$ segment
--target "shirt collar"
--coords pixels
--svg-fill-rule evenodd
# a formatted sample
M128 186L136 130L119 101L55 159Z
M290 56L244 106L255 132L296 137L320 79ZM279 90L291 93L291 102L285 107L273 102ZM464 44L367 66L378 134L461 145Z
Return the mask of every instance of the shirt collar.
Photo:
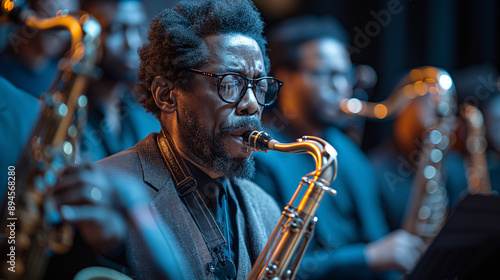
M197 189L200 195L205 202L212 197L213 197L216 192L221 196L227 193L227 188L228 180L226 177L222 177L215 179L212 178L197 167L186 160L186 164L190 170L191 174L197 183Z

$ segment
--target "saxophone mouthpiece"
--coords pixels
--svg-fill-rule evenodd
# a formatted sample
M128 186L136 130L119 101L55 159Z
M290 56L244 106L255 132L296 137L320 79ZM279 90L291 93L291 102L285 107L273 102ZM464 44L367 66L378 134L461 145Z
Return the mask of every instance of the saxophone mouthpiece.
M275 142L276 143L269 134L263 131L246 131L242 136L244 142L248 147L254 151L266 152L273 147Z

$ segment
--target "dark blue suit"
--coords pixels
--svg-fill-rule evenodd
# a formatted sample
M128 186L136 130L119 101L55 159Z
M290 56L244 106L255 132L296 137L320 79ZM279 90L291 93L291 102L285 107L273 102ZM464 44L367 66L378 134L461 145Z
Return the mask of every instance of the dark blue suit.
M40 104L37 98L17 88L0 76L0 146L2 149L2 154L0 157L0 183L2 194L7 182L7 170L8 166L15 166L24 144L39 114Z

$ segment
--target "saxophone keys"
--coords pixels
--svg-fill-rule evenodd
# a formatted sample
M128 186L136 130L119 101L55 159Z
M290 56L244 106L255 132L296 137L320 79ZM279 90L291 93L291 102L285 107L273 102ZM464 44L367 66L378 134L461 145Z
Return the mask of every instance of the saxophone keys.
M336 194L337 196L337 192L336 190L329 187L323 186L322 185L323 190L328 193L335 196Z
M73 244L73 239L74 229L70 225L65 223L66 224L60 224L52 228L52 229L48 238L48 246L51 250L53 252L57 254L64 254L68 252L72 248Z
M20 250L24 250L30 247L31 245L31 241L27 233L22 231L18 233L17 232L16 240L16 244Z

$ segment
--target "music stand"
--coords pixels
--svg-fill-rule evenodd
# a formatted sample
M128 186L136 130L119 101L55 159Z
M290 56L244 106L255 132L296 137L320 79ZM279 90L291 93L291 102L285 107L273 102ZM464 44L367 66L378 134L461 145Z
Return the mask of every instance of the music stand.
M469 195L462 199L454 209L439 233L423 254L412 272L404 277L405 280L473 280L500 279L500 197L495 195Z

